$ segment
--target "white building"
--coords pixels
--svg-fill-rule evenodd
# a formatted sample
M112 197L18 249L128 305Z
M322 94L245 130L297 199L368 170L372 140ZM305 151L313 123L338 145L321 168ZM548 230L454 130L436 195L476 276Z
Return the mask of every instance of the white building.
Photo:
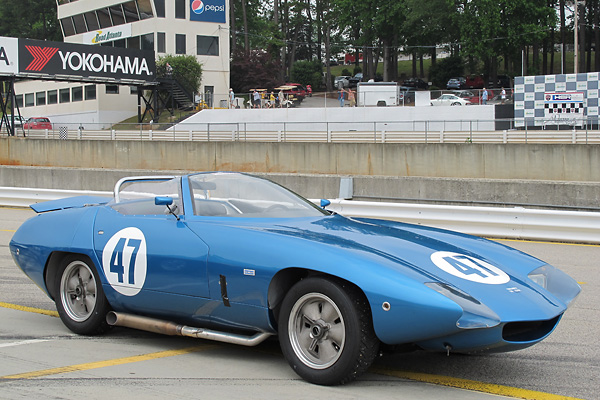
M167 55L194 55L203 66L202 80L199 94L208 100L212 100L212 106L218 107L226 100L229 86L230 66L229 25L228 0L57 0L58 16L63 32L65 42L70 43L109 46L147 50L154 50L157 58ZM48 116L53 123L64 123L83 124L91 127L119 122L138 114L138 100L136 87L97 84L37 81L17 82L15 90L23 117Z

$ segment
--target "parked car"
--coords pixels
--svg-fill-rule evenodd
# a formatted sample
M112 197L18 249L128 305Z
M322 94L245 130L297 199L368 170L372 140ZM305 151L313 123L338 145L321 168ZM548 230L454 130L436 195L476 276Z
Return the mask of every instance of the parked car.
M277 334L285 358L297 374L313 383L329 385L347 383L366 371L380 351L396 345L408 345L432 351L466 353L513 351L534 345L551 334L581 289L575 280L549 264L499 243L441 229L386 220L350 218L326 210L330 202L322 199L320 207L264 178L237 173L213 172L179 176L123 178L116 184L113 197L82 196L34 204L30 207L38 213L16 230L8 247L15 262L55 303L62 322L74 333L89 335L105 333L112 325L253 346ZM35 331L43 334L43 326L37 326Z
M443 94L436 99L431 99L431 106L453 106L470 105L471 103L470 101L457 96L453 94Z
M47 129L51 130L52 128L52 124L49 119L50 118L44 117L32 117L27 120L23 126L24 129Z
M348 88L350 84L350 76L336 76L334 80L334 85L336 89Z
M357 87L358 83L362 81L363 79L363 73L357 73L357 74L349 79L349 87L353 88L356 87Z
M480 100L479 96L473 91L467 90L456 90L451 94L453 94L464 99L469 101L473 104L479 104Z
M408 79L403 82L403 86L419 89L426 89L429 87L427 82L419 78L414 77Z
M451 78L447 83L447 89L454 89L456 90L465 88L466 83L466 79L463 77L460 77L456 78Z
M415 89L404 86L399 86L399 102L402 103L406 104L407 103L411 103L415 101Z
M494 83L491 76L488 81L488 85L489 87L498 88L503 88L501 87L507 88L511 87L511 80L509 76L505 75L497 75L496 83L495 81Z
M25 118L19 115L15 115L14 117L14 121L15 127L22 127L26 122ZM12 120L12 116L11 114L7 114L5 117L8 124L10 124Z
M471 75L466 77L465 88L472 89L480 89L484 88L485 84L483 77L480 75Z

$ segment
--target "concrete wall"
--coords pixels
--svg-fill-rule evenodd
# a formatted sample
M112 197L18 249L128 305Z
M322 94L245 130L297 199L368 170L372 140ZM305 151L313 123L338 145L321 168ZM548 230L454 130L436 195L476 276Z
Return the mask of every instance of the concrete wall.
M84 190L111 190L118 179L131 175L179 174L188 172L210 170L234 170L263 175L309 198L335 198L339 196L340 178L353 177L353 198L360 200L396 200L414 202L486 203L521 204L597 208L600 195L600 146L584 145L406 144L319 144L315 143L171 142L40 140L16 138L0 138L0 186Z
M55 167L198 171L213 170L231 170L247 172L381 176L492 179L513 179L590 182L600 182L600 146L591 145L495 144L367 144L345 143L274 143L130 141L55 140L12 138L0 138L0 165L50 166Z

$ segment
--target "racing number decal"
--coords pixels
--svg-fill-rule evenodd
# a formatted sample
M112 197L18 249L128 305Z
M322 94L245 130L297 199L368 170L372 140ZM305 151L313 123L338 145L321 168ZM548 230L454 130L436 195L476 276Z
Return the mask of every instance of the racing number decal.
M104 273L111 286L118 292L127 296L134 296L140 291L144 284L146 278L147 268L146 241L143 232L137 228L130 227L122 230L114 234L109 240L103 249L102 258Z
M477 258L458 253L450 252L436 252L431 255L432 262L438 267L448 273L457 277L467 280L480 283L497 285L509 282L510 278L505 272L487 262Z

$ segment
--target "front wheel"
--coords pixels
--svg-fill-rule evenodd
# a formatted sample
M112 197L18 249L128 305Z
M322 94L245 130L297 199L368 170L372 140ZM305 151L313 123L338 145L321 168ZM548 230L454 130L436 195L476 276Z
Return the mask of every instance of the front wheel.
M78 256L69 256L63 260L58 272L55 303L60 317L65 326L75 333L85 335L94 335L103 333L110 328L106 321L105 316L111 308L104 294L100 280L91 262L84 257Z
M283 354L296 373L309 382L325 385L343 384L355 379L367 370L377 355L379 343L373 330L370 308L362 292L354 286L337 280L322 278L307 278L295 284L283 300L279 321L279 339Z

